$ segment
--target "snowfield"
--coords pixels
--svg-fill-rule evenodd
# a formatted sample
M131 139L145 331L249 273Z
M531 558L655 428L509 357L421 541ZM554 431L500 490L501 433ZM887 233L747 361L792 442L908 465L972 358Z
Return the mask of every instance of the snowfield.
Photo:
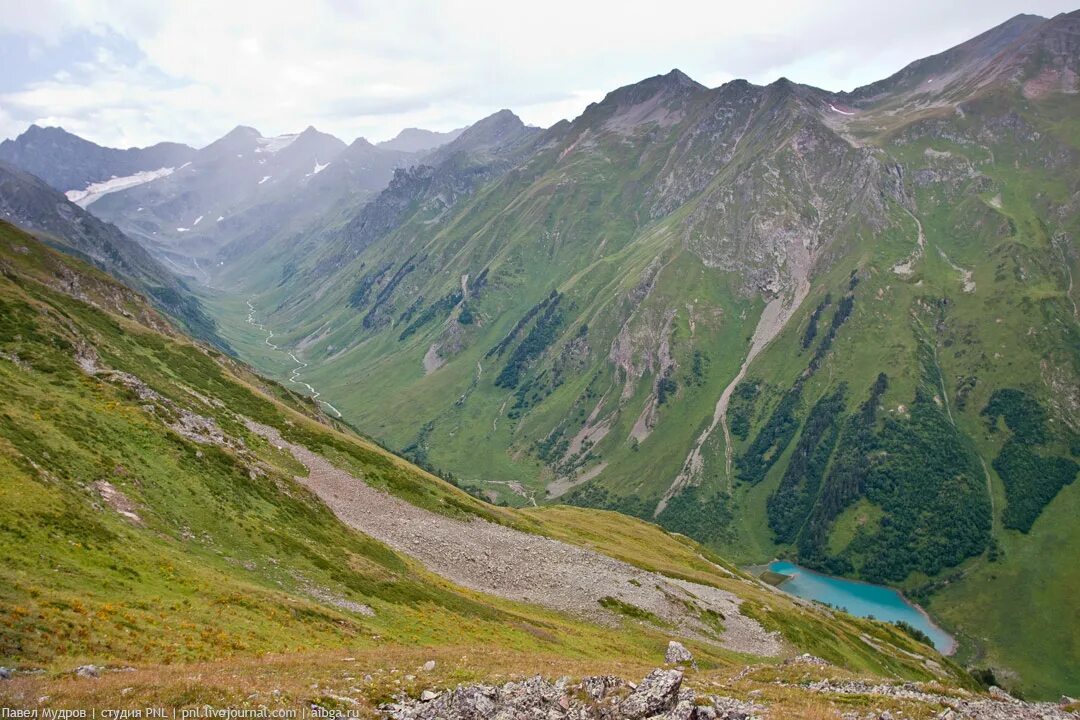
M89 184L82 190L70 190L65 193L68 199L83 208L88 206L105 195L147 183L160 178L165 177L173 173L174 167L164 167L156 170L141 171L133 175L121 177L113 177L108 180Z

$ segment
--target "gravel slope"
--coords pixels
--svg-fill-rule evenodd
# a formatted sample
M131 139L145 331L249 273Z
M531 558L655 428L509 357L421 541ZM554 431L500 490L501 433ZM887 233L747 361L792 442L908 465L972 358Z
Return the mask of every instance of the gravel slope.
M679 635L715 641L728 649L763 656L775 656L784 652L784 644L778 634L767 632L754 620L739 614L739 596L716 588L661 576L587 549L477 519L463 521L426 511L374 488L306 448L285 441L275 429L250 422L248 427L279 447L286 448L309 470L309 476L296 479L314 492L347 524L421 561L428 569L462 586L517 601L524 601L607 624L618 622L618 617L599 606L600 598L613 597L650 612L676 626ZM699 613L687 609L687 604L722 614L724 630L720 637L699 619Z

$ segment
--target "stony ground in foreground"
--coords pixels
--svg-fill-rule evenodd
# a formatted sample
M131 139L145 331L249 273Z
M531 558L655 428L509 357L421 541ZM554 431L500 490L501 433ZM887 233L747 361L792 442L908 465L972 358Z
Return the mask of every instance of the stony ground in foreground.
M555 656L523 663L521 656L496 649L403 647L392 645L353 652L315 652L180 666L98 667L94 672L18 673L0 683L0 707L29 709L58 708L229 708L239 711L319 710L331 715L394 720L478 720L482 719L605 720L655 718L659 720L984 720L1078 720L1080 703L1024 703L994 689L987 693L975 693L935 683L910 683L856 675L807 654L784 661L700 671L689 664L679 666L581 660Z
M550 682L538 676L497 686L477 684L445 691L425 690L417 699L401 695L395 702L383 704L378 710L392 720L470 720L477 718L528 720L741 720L794 717L839 718L846 720L898 720L916 717L931 717L943 720L1072 720L1079 716L1063 704L1022 702L993 687L987 696L965 692L946 694L916 683L895 684L826 680L794 685L775 680L776 685L800 689L806 697L793 707L772 708L756 699L745 700L683 687L684 672L679 668L654 669L638 684L613 676L589 676L574 684L568 677ZM823 661L804 655L793 662L824 666ZM857 700L861 708L846 710L834 709L845 704L845 699ZM750 693L754 698L763 694L759 690Z

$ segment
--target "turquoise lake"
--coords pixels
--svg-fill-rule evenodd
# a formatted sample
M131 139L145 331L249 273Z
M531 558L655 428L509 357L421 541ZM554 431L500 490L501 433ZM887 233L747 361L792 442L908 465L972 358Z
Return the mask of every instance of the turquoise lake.
M955 639L935 624L920 607L910 602L897 589L821 574L786 561L777 561L768 565L769 570L791 577L778 587L783 590L799 597L826 603L857 616L866 617L872 616L879 620L894 622L902 620L926 633L940 652L951 655L955 648Z

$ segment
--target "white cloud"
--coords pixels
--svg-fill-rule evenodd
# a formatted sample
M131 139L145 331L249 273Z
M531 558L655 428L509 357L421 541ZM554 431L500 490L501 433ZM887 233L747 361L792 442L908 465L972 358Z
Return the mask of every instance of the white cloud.
M766 83L778 76L840 90L886 76L911 60L944 49L1008 18L1022 9L1049 15L1068 8L1063 0L990 0L954 3L914 0L905 3L840 0L827 6L793 0L760 0L754 3L694 2L689 0L601 2L558 0L526 5L504 0L381 1L317 0L299 5L291 0L212 2L208 0L38 0L30 10L11 0L2 0L5 33L28 35L59 48L74 32L122 38L137 47L140 60L124 60L104 46L94 57L0 96L0 135L15 135L32 121L54 123L99 142L115 145L144 144L166 139L205 144L242 122L274 135L312 125L348 140L358 135L382 140L408 125L450 130L506 106L515 110L527 122L545 126L574 115L612 88L677 67L710 86L739 76Z

